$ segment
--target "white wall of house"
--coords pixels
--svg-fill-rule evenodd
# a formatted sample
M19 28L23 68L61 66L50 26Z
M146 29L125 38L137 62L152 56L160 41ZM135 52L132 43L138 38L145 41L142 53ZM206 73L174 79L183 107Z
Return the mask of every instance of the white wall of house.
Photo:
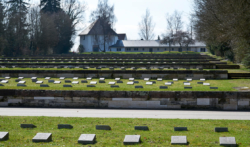
M150 48L133 48L135 47L129 48L122 48L116 47L112 47L110 48L112 52L149 52L150 50ZM155 47L153 47L151 48L153 52L162 52L169 51L169 47L165 47L167 48L163 47L159 48ZM188 51L199 52L201 52L201 49L204 48L206 53L207 49L203 47L189 47ZM172 47L171 46L170 51L179 51L179 47ZM187 51L187 48L182 48L182 51Z
M85 36L80 36L80 45L83 45L85 49L85 52L93 52L93 46L96 45L100 45L98 46L102 49L100 50L104 50L104 46L102 42L103 42L103 38L104 36L102 35L98 35L99 39L101 42L98 43L100 44L96 44L94 40L94 36L92 35L83 35ZM110 45L115 44L118 39L118 36L110 36L112 37L112 41L108 44L107 42L105 46L107 52L108 50L109 52L109 46L112 46Z

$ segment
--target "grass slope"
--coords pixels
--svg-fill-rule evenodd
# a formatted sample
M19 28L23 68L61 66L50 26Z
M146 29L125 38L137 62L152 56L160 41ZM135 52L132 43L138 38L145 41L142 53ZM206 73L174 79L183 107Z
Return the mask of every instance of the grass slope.
M81 134L97 134L96 144L87 146L95 147L114 146L123 146L123 140L126 135L141 135L142 144L133 146L153 147L151 146L160 147L171 146L171 136L186 136L190 147L204 146L219 147L219 137L236 137L236 143L241 147L250 147L250 121L238 120L191 120L169 119L147 119L105 118L73 118L51 117L8 117L2 116L0 120L0 131L8 131L10 134L8 141L0 141L0 146L7 146L11 147L22 146L36 147L41 146L51 146L64 147L83 146L76 142ZM33 143L32 139L37 132L52 133L52 137L53 141L48 143ZM112 129L111 131L95 130L95 125L110 125ZM20 128L20 123L31 123L37 126L37 128L31 129L24 129ZM150 131L135 131L133 127L139 125L146 125L149 127ZM214 132L214 127L229 127L229 132L217 133ZM71 124L74 128L70 130L64 129L57 129L57 124ZM188 127L188 131L174 132L174 127L181 127ZM178 147L178 144L173 146Z

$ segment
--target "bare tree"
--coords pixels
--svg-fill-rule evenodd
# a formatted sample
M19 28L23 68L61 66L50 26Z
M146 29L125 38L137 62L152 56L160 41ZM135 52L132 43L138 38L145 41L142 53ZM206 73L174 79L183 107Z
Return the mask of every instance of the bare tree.
M152 15L151 17L149 9L146 9L146 13L143 17L142 15L142 19L140 23L139 24L139 35L142 39L147 40L152 40L155 36L154 32L153 34L155 25L153 22Z
M93 31L94 36L93 34L94 45L98 47L100 51L106 52L106 48L111 45L115 41L115 37L113 37L118 35L114 32L114 25L116 21L116 17L114 13L114 5L110 5L108 0L99 0L97 9L91 13L90 18L93 25L98 25ZM103 49L100 48L101 44L103 47Z
M177 9L173 14L172 16L173 20L172 21L175 32L177 35L177 32L182 30L183 26L182 16L182 12L178 12Z

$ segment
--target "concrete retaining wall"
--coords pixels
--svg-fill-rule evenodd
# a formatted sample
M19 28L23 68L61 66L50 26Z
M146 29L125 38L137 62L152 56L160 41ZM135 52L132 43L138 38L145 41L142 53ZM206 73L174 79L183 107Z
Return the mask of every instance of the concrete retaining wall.
M0 90L1 95L0 98L0 107L16 106L35 107L65 107L88 108L125 108L160 109L207 109L214 110L212 109L225 110L250 110L250 104L249 106L250 96L250 92L155 92L139 91L141 92L133 91L135 92L127 91L56 91L34 90Z

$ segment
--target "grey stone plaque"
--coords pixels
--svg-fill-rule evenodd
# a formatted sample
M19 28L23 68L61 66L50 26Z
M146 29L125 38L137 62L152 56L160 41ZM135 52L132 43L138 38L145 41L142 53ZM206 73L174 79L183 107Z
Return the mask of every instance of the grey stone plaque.
M17 84L17 87L26 87L26 85L24 84Z
M0 132L0 141L4 141L9 139L9 133L7 132Z
M123 81L117 81L117 83L123 83Z
M237 146L236 142L235 137L219 137L220 144L221 146L225 146L236 147Z
M54 80L48 80L49 83L54 83Z
M5 86L2 84L0 84L0 86Z
M134 81L135 84L138 84L140 82L138 81Z
M74 127L72 125L68 124L58 124L58 129L72 129Z
M37 133L33 139L32 138L32 142L48 142L52 141L52 133Z
M15 82L17 82L21 81L21 79L16 79Z
M40 87L49 87L49 85L45 84L41 84Z
M171 136L171 145L187 145L188 144L187 141L187 137L185 136Z
M141 130L148 131L149 130L148 126L135 126L134 129L137 130Z
M210 87L210 89L218 89L218 87Z
M143 86L135 86L135 88L143 88Z
M20 127L23 128L35 128L37 127L33 124L20 124Z
M197 84L203 84L203 82L197 82Z
M216 127L214 128L215 132L228 132L228 128L226 127Z
M111 127L108 125L96 125L96 130L111 130Z
M125 135L125 137L123 143L124 145L128 145L139 144L140 142L140 135Z
M71 81L69 80L65 80L65 83L71 83Z
M107 83L103 80L99 80L99 83Z
M87 85L87 87L97 87L94 85Z
M188 131L187 128L188 127L174 127L174 131Z
M72 85L63 85L63 87L72 87Z
M109 87L114 88L119 88L119 85L112 85Z
M163 89L168 89L168 86L161 86L158 88Z
M88 83L86 80L82 80L81 83Z
M192 89L192 87L184 87L184 89Z
M85 144L94 144L95 143L96 135L94 134L81 134L81 135L78 140L78 143Z

